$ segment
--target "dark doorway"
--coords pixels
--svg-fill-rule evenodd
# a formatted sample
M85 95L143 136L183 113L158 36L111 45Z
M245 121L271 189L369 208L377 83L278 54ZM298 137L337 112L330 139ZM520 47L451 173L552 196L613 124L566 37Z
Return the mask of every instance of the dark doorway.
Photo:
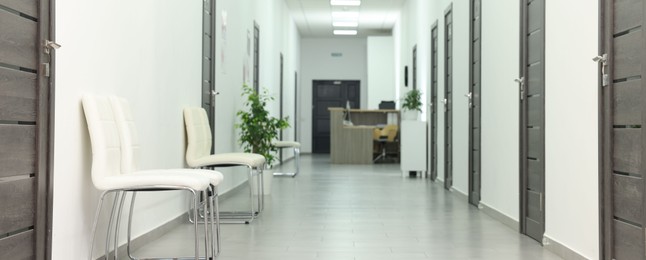
M520 87L520 195L520 218L521 232L537 241L542 242L545 227L545 209L544 205L545 177L545 133L544 129L545 123L544 117L545 77L545 46L545 20L545 0L522 0L521 5L521 47L520 76L518 80Z
M215 119L215 101L216 97L214 72L215 70L215 43L214 39L215 31L215 18L213 14L215 14L215 0L203 0L203 32L202 36L203 40L202 53L202 87L201 85L202 106L206 111L210 127L213 134L212 139L213 144L215 144L215 137L216 137L214 125ZM215 145L212 145L211 151L213 154Z
M438 170L438 146L437 142L438 136L438 130L437 126L438 122L437 110L438 104L437 99L438 87L438 55L438 21L436 21L431 28L431 74L430 97L430 141L431 145L430 162L430 166L431 180L433 181L437 180Z
M260 34L259 30L259 26L254 20L254 40L253 59L254 63L253 68L253 87L257 94L258 93L259 93L259 55L260 44L259 40Z
M481 194L481 167L480 163L481 155L480 156L481 118L481 48L481 0L471 0L470 7L470 75L469 92L467 96L469 100L468 104L469 106L469 202L475 206L479 205Z
M52 181L50 159L50 131L54 116L50 114L50 108L53 102L51 93L54 71L50 65L54 58L52 48L61 47L51 41L51 1L0 1L0 59L0 206L0 259L34 259L41 260L51 258L51 216L52 212L51 189Z
M446 189L452 188L453 174L452 170L453 166L453 145L453 101L453 70L452 72L453 66L453 42L452 3L446 10L444 15L445 27L445 57L444 66L445 70L444 99L443 101L444 105L444 143L445 141L444 150L444 185Z
M351 108L356 109L360 107L360 81L356 80L313 80L313 109L312 118L313 122L312 135L313 153L330 153L330 113L328 108L333 107L345 107L348 101Z
M601 138L601 152L602 159L600 171L601 215L601 259L646 259L645 238L646 215L644 211L645 200L644 187L645 161L646 131L643 125L646 118L646 87L644 79L646 72L646 62L644 54L646 43L644 39L643 24L646 14L646 4L642 1L628 1L610 0L600 1L601 17L600 44L602 54L594 59L600 63L600 80L601 106L600 110L601 124L600 134Z

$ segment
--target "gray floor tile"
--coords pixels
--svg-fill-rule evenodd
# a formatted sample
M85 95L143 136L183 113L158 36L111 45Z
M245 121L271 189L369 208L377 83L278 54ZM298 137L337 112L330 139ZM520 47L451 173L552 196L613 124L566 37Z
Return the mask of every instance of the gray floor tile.
M440 184L431 182L427 179L402 178L398 165L379 164L375 165L330 165L328 156L302 156L301 173L295 178L273 178L272 195L266 197L266 207L260 218L248 225L222 225L222 253L218 260L276 259L321 260L403 259L407 260L428 259L561 259L542 248L540 244L514 231L487 216L461 199L444 190ZM136 253L147 256L174 255L190 255L193 247L189 225L183 225L140 249ZM224 207L243 210L248 208L248 190L241 189L239 193L220 203ZM293 161L284 166L290 169L293 165Z

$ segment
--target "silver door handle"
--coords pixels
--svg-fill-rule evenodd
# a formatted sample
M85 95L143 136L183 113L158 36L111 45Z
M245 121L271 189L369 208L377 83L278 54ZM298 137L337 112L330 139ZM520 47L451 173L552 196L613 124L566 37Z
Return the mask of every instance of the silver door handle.
M520 90L520 100L522 100L524 99L525 89L524 84L525 86L525 81L524 77L519 77L521 78L514 79L515 82L519 84Z
M602 82L602 86L608 86L609 82L609 76L606 72L608 57L608 55L607 54L603 54L595 57L592 59L593 61L601 64Z
M470 92L466 94L463 96L467 97L469 102L468 103L468 107L471 108L472 108L473 104L472 99L473 95L472 92Z
M441 101L446 105L447 105L448 101L446 98Z

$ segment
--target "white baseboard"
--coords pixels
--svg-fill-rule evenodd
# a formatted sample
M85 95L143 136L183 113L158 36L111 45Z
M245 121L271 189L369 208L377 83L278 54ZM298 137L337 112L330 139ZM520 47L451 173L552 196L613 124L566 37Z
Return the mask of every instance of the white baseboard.
M480 202L479 207L483 213L484 213L514 230L514 231L519 232L520 232L520 228L519 221L518 221L499 211L489 206L484 203Z
M553 253L564 259L573 260L586 260L588 259L575 251L564 245L544 235L543 238L543 244L544 248Z

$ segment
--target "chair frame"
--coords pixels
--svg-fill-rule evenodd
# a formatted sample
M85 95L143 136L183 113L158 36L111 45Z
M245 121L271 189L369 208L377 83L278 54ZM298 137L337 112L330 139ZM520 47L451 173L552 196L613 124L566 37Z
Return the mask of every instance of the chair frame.
M198 193L207 196L215 193L210 178L201 176L199 172L177 171L150 171L146 173L124 172L124 156L123 149L125 140L122 132L114 125L118 125L113 106L108 98L90 95L84 95L83 100L83 106L88 125L92 147L92 179L94 184L98 189L103 190L98 203L92 227L92 242L89 254L89 260L93 259L94 248L98 223L106 195L115 193L114 199L106 232L105 247L105 259L109 259L112 251L115 259L119 257L119 232L125 199L128 192L133 193L128 214L128 227L127 250L129 259L138 259L131 254L131 242L132 220L136 192L169 191L188 191L192 196L194 213L197 212ZM204 257L200 257L198 223L194 223L194 234L195 256L188 259L213 259L220 253L219 236L219 226L217 230L217 251L215 241L214 218L211 213L211 219L204 221ZM210 210L217 212L212 202L202 206L204 211ZM159 181L161 178L172 178L165 181ZM168 257L147 259L167 259ZM107 173L111 178L106 179ZM115 245L113 251L111 244ZM119 140L114 140L117 135Z
M255 167L249 164L233 162L226 162L228 163L203 165L192 166L196 169L207 169L212 170L217 168L236 167L244 167L248 168L249 197L251 202L250 212L245 212L225 211L219 212L220 216L220 223L227 224L250 224L263 211L264 207L263 170L265 167L265 163L260 167ZM208 121L206 111L200 107L190 107L184 109L184 116L186 131L190 145L191 134L199 134L189 130L189 122L188 116L196 116L200 117L193 120L198 120L204 127L208 127L209 142L204 144L208 146L208 150L211 150L212 146L212 142L210 138L212 134ZM189 216L189 221L193 223L201 221L196 216L203 219L206 214L201 214L197 215ZM256 202L254 202L254 189L252 181L255 176L258 184L256 188L258 198ZM206 156L217 156L220 154L210 154ZM258 209L254 206L257 202ZM191 114L194 113L198 113L199 110L199 115Z

